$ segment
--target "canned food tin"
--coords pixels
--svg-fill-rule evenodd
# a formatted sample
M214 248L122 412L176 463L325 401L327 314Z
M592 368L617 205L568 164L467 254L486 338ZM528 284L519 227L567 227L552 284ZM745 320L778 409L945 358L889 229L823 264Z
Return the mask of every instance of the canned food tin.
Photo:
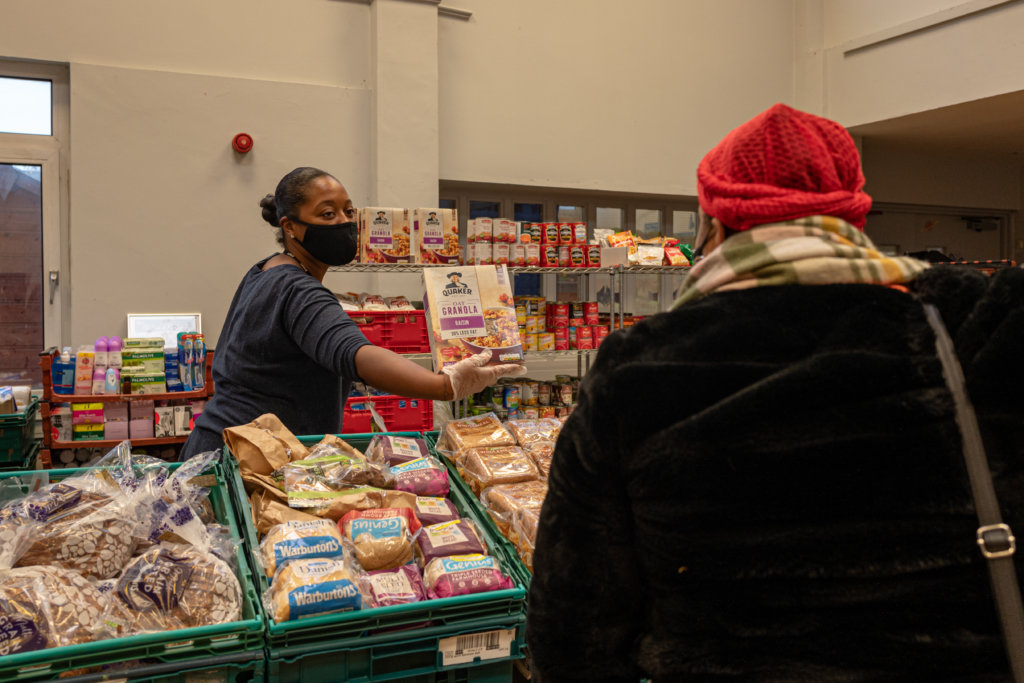
M543 223L541 226L541 244L552 245L557 245L559 242L559 224L555 223Z
M542 406L550 405L551 401L551 385L547 383L539 383L537 396L539 405Z
M538 402L538 382L530 380L523 383L521 391L521 405L532 406L536 406Z
M568 245L560 245L558 248L558 267L571 267L571 247Z
M571 247L570 254L570 263L571 267L585 267L585 250L580 246L575 245Z
M553 333L542 333L538 335L538 351L550 351L554 350L555 341Z
M536 406L528 406L526 407L521 407L520 411L523 419L539 419L539 408Z
M572 223L573 237L573 243L576 244L585 245L587 240L587 228L585 222Z
M538 333L527 333L522 337L523 343L523 350L528 352L539 350L538 337Z
M573 223L559 223L558 226L559 244L568 245L573 243Z
M557 244L543 244L541 251L541 266L546 267L558 267L559 261L559 248Z
M526 249L526 266L541 266L540 245L536 243L531 244L525 245Z
M538 413L540 418L553 418L557 417L557 412L555 406L539 406Z

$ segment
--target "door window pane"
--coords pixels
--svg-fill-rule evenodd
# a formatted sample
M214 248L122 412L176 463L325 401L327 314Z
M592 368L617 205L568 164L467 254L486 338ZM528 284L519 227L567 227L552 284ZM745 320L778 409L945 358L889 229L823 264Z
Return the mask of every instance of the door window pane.
M494 201L490 201L470 200L469 205L469 219L480 218L500 218L500 202Z
M454 209L457 207L455 199L440 199L438 208L447 209Z
M41 166L0 164L0 384L30 384L41 387L42 379L37 355L43 350L43 279Z
M610 208L598 207L596 210L596 228L601 229L611 229L620 232L623 228L625 210L620 208Z
M672 235L682 243L693 245L695 239L697 227L697 215L695 211L673 211Z
M50 81L29 79L0 77L0 133L44 135L52 135L51 97L52 85Z
M655 237L661 235L661 211L652 209L637 209L635 213L635 231L637 235L643 238Z
M513 220L517 221L538 222L543 222L543 204L537 203L514 203Z
M559 222L580 222L585 221L585 208L580 206L562 205L557 206L557 216L556 220Z

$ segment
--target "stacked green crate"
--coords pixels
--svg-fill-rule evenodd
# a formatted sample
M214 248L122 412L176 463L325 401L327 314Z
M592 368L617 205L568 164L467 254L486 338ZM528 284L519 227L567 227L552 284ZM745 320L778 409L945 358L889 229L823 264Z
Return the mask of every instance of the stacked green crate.
M23 412L0 415L0 466L5 467L21 466L29 454L37 445L34 435L35 420L39 407L39 400L33 400Z
M91 680L129 678L133 680L171 682L195 680L198 671L220 676L219 681L261 680L265 674L264 651L264 625L259 605L258 595L246 557L244 546L240 543L237 549L237 572L243 595L241 620L223 624L131 636L0 656L0 681L44 681L80 674ZM214 470L216 483L209 491L216 521L230 528L233 539L243 539L222 469L219 464ZM47 477L51 483L87 471L83 469L64 469L35 472L0 472L0 482L20 476L23 487L36 475ZM176 463L168 466L173 470L180 465Z
M355 680L373 683L380 681L402 681L432 683L439 681L477 681L486 683L511 680L513 660L522 657L525 634L525 588L502 553L494 554L517 585L511 589L350 612L320 615L281 623L269 619L265 611L269 679L277 681L321 682ZM225 467L236 510L242 513L238 521L246 537L252 572L261 593L270 585L259 567L257 536L235 458L225 449ZM476 504L462 489L454 486L449 497L462 515L479 525L489 548L500 548L500 538L488 532ZM354 447L364 452L373 435L340 435ZM319 435L298 437L305 444L315 444L323 438ZM420 437L420 433L396 433L395 436ZM473 656L483 649L483 657Z

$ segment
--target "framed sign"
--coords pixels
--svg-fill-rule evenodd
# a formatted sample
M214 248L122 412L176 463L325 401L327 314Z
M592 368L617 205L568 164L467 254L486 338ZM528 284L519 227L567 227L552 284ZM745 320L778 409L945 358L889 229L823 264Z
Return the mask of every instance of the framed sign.
M182 332L202 332L201 323L201 313L127 313L127 337L140 338L151 338L160 337L165 340L165 348L177 348L177 333Z

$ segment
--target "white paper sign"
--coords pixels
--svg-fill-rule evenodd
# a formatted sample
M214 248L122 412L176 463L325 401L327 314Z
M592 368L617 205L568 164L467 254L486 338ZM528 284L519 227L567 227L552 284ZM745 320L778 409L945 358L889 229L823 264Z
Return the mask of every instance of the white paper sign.
M515 636L515 630L498 630L464 635L441 639L439 643L439 650L442 654L442 666L449 666L474 662L476 660L502 659L511 655L511 644Z

